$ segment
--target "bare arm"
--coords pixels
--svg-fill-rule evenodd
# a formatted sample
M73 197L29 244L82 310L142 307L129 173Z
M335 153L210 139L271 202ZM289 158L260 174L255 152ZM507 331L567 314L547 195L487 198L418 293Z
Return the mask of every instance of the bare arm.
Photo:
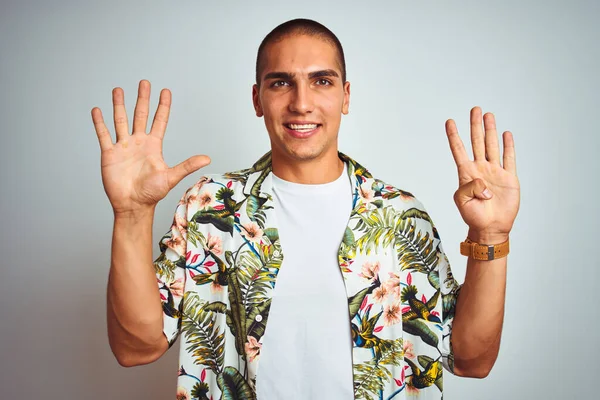
M483 378L487 376L495 363L498 355L504 316L507 262L507 257L489 261L480 261L469 257L467 263L467 269L465 281L461 288L457 301L456 310L452 332L452 343L455 356L454 361L454 370L456 375ZM469 237L479 243L495 244L504 242L507 238L484 238L471 233Z
M512 133L506 131L503 135L503 153L501 157L497 134L495 118L491 112L482 116L480 107L474 107L471 111L471 138L474 160L469 160L453 119L446 122L446 129L451 150L458 169L459 187L455 194L454 199L463 219L469 227L468 235L471 240L483 244L500 244L508 238L518 211L520 202L520 186L516 173L515 149ZM488 375L494 364L498 354L504 315L507 259L503 258L490 261L476 261L469 256L465 281L459 293L452 328L451 340L454 356L454 371L457 375L482 378Z
M168 89L161 90L158 108L149 133L146 132L150 93L150 82L142 80L139 85L132 135L128 133L128 124L122 88L113 89L113 104L114 120L117 142L113 143L99 108L92 108L92 117L100 145L102 178L104 187L114 212L115 218L112 242L111 264L107 292L107 317L109 344L120 365L130 366L150 363L160 357L168 347L167 339L163 334L163 312L152 257L152 230L155 205L186 176L208 164L211 160L206 156L194 156L171 168L167 166L162 157L162 145L171 105L171 95Z
M121 365L130 366L150 363L159 358L168 348L168 342L163 333L163 312L154 270L152 263L152 231L154 208L135 214L116 214L113 232L111 262L107 292L107 321L109 342L113 353Z

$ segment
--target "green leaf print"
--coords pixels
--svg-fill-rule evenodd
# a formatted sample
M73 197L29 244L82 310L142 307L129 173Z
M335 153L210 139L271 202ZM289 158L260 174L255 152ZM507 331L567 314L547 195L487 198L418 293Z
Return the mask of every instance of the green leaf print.
M230 211L226 209L220 210L216 210L212 209L206 210L200 210L195 213L191 220L196 223L211 224L221 231L232 234L233 230L234 220L233 215Z
M259 225L261 229L264 229L265 225L266 216L262 207L266 203L267 199L259 197L253 195L249 195L246 200L246 211L251 221L255 222Z
M368 255L374 249L376 253L378 246L388 247L395 239L396 222L397 218L393 208L388 206L382 209L378 209L360 214L362 224L357 224L366 229L366 233L358 239L356 243L359 249Z
M439 270L437 269L432 269L428 274L427 278L432 287L438 290L440 289L439 278Z
M246 331L247 335L251 335L258 339L263 335L271 301L269 293L274 286L275 279L282 262L282 255L278 240L269 245L256 246L259 251L259 256L250 251L246 251L241 255L237 271L238 279L242 296L242 300L246 313ZM261 315L260 321L256 321L256 315Z
M223 400L254 400L256 399L254 391L252 390L247 382L237 369L230 366L225 368L222 374L217 377L217 383L222 393L220 399Z
M358 312L363 301L365 296L371 291L372 291L370 287L368 287L361 290L353 296L349 298L349 304L350 320L352 321Z
M396 234L396 243L395 241L399 264L403 270L411 270L427 274L437 266L438 262L438 255L433 243L433 239L430 239L428 231L423 236L421 231L416 232L416 228L411 219L402 220L398 219Z
M415 319L407 321L403 321L403 330L408 333L413 335L418 336L426 343L432 346L437 348L439 343L438 336L428 327L427 323L420 319Z
M354 389L355 399L371 399L375 396L378 396L380 391L384 388L385 384L393 378L392 374L386 366L392 365L397 366L401 365L403 358L403 343L402 339L392 340L387 340L381 339L379 346L379 355L368 362L354 365L355 374L354 377Z
M163 251L158 258L153 263L155 271L157 274L164 278L165 281L171 281L175 279L175 269L183 264L183 267L185 267L185 257L181 256L175 263L167 258Z
M413 207L401 213L400 216L401 219L414 218L418 218L423 219L427 221L433 226L433 222L427 212Z
M215 374L219 374L223 368L224 356L224 332L219 332L218 327L216 325L213 312L204 309L205 304L200 299L198 293L189 291L184 294L184 309L182 315L182 331L186 336L188 346L186 350L194 359L195 363L203 365L211 369Z
M346 227L346 229L343 236L342 243L347 246L349 246L349 247L354 245L355 239L353 232L349 227Z
M253 336L258 340L264 335L266 327L266 323L268 316L272 299L270 299L265 302L257 306L251 307L246 320L246 324L247 334ZM257 320L258 315L262 317Z
M196 382L191 392L191 394L192 398L200 400L208 400L207 394L209 391L209 387L207 383L203 382Z
M278 230L275 228L268 228L264 229L264 235L269 239L270 243L274 243L279 241L279 237Z
M187 240L191 243L198 248L202 247L205 248L206 246L206 239L202 233L198 229L198 224L193 221L189 221L187 229Z
M225 303L218 301L212 303L208 303L202 307L204 310L219 313L226 313L227 309L227 307Z
M354 397L356 400L361 399L371 399L379 396L379 392L383 390L385 381L389 372L384 368L372 361L354 365Z
M237 353L241 356L245 358L245 351L244 344L247 339L247 335L245 327L245 318L246 314L242 300L242 295L236 271L238 269L234 267L228 270L227 279L228 277L228 296L230 307L230 320L234 328L235 329L231 331L235 338L235 345Z

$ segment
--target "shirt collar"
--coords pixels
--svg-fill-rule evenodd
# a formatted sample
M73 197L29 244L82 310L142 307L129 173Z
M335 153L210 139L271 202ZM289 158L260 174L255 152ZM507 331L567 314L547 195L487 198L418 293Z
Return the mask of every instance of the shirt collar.
M263 155L260 159L255 162L252 167L240 172L241 174L246 175L246 184L244 190L245 194L272 200L273 194L273 176L272 169L271 150ZM343 153L338 151L338 157L346 164L349 177L356 197L360 186L368 179L372 178L371 174L367 169L350 157Z

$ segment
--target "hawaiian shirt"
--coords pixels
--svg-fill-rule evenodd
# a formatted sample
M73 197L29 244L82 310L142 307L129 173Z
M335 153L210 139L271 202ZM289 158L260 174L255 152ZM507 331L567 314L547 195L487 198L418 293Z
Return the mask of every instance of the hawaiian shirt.
M154 263L164 314L164 332L171 347L181 335L177 399L256 399L255 387L262 343L278 273L284 258L279 238L273 200L271 152L268 152L249 169L220 175L210 174L202 177L186 191L177 206L172 226L160 241L161 253ZM412 194L374 178L362 165L340 152L339 158L346 163L353 190L353 208L337 255L346 289L352 341L354 399L402 399L413 395L422 399L441 399L443 391L443 369L453 372L451 331L459 285L453 276L434 224L421 203ZM310 257L310 240L318 240L318 230L306 241L307 257Z

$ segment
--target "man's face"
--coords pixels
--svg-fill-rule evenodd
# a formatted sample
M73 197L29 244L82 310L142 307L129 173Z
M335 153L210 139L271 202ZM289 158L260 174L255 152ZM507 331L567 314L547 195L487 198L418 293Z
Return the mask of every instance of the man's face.
M305 161L328 156L337 157L337 138L342 114L348 114L350 82L342 83L340 66L337 61L335 47L320 38L303 35L293 35L271 44L265 48L260 87L253 85L253 103L258 117L264 116L265 124L270 137L273 155L288 161Z

